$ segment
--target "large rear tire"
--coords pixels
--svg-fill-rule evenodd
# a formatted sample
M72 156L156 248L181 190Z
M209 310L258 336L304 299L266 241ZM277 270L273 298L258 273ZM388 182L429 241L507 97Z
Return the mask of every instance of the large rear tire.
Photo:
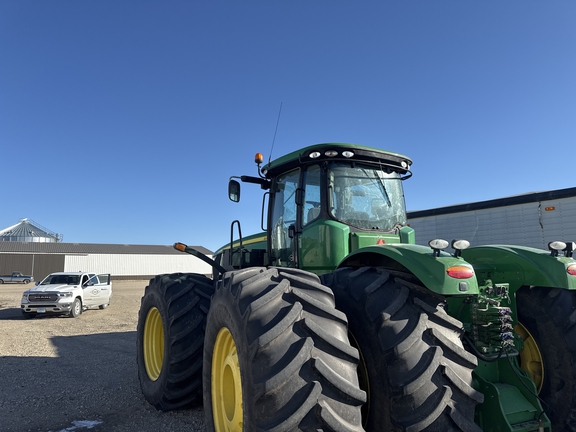
M521 367L529 373L539 389L539 396L546 403L545 410L552 423L553 430L576 432L576 292L563 289L538 287L532 288L525 287L517 292L517 305L519 324L517 330L524 339L524 350L520 354Z
M350 346L347 333L347 321L345 315L335 309L333 294L328 288L322 285L316 275L296 269L267 268L250 268L227 273L218 284L212 302L207 324L204 360L204 405L206 430L218 432L239 431L362 431L360 405L365 401L366 395L359 387L357 373L358 351Z
M163 411L187 408L200 404L202 400L202 358L206 319L210 305L210 299L214 289L212 280L200 274L187 274L177 273L157 276L150 281L142 298L137 328L137 355L138 375L142 392L147 401L158 409Z
M483 401L483 395L472 388L472 371L477 365L477 359L465 350L461 340L462 324L444 311L442 299L426 290L412 275L396 273L378 267L365 267L360 269L344 268L323 276L322 282L332 288L336 298L336 306L348 316L351 335L361 354L361 363L359 368L361 387L367 390L368 402L364 411L364 427L370 431L468 431L481 431L474 421L475 406Z

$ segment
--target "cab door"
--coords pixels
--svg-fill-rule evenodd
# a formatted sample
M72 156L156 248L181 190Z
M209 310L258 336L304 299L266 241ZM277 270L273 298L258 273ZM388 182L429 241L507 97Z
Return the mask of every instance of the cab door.
M300 169L295 169L277 177L271 189L271 209L270 220L268 225L270 242L270 257L273 265L283 267L297 267L297 239L299 223L299 217L297 209L297 198L302 195L302 191L299 186Z

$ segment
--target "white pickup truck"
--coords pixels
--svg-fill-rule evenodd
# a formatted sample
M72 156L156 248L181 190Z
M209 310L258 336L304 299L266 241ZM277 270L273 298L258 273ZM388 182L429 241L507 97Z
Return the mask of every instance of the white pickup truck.
M96 308L103 309L109 306L112 293L112 286L110 274L99 274L83 272L59 272L50 274L40 282L37 282L35 287L24 292L21 301L21 312L25 318L33 318L40 314L59 315L65 314L74 318L79 316L83 310Z

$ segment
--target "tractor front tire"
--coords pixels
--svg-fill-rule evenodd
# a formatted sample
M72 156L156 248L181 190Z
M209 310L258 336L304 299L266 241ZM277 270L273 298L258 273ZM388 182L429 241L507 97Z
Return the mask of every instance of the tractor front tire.
M364 267L359 269L343 268L323 276L322 282L333 289L336 300L336 306L348 316L350 333L362 356L359 370L361 387L368 392L368 402L363 413L365 430L374 431L405 432L428 431L481 431L474 421L475 406L483 401L483 395L472 388L472 371L477 365L477 359L465 350L461 340L462 324L447 314L443 307L442 299L429 291L411 275L403 273L395 273L379 267Z
M536 287L532 288L524 287L517 292L517 301L518 317L524 340L524 350L520 354L521 368L530 373L539 390L539 397L546 403L543 407L552 423L553 430L576 432L576 296L576 292L563 289Z
M218 432L237 431L361 431L361 406L367 395L359 388L357 375L358 351L350 346L347 333L347 321L345 315L335 309L332 291L320 283L318 276L301 270L274 268L251 268L226 273L217 285L208 317L204 353L204 405L206 430Z
M188 408L202 403L202 359L205 327L211 296L214 290L212 280L203 275L175 273L157 276L150 281L142 298L137 328L137 355L138 375L142 392L146 400L156 408L163 411Z

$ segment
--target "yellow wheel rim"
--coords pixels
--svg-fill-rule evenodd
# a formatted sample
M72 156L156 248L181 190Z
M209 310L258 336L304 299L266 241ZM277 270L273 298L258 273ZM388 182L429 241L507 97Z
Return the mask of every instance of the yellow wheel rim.
M146 370L148 376L152 381L156 381L160 375L164 357L164 331L161 316L159 311L155 306L149 310L145 320L143 340L143 357Z
M230 331L226 328L222 328L217 335L214 347L211 375L212 381L211 391L212 397L212 405L215 429L216 432L237 432L243 430L243 416L242 391L239 361L235 342Z
M517 334L521 336L524 342L524 348L520 353L520 360L521 368L528 373L536 385L538 393L541 391L544 379L544 364L542 356L537 343L529 331L519 322L514 328Z

